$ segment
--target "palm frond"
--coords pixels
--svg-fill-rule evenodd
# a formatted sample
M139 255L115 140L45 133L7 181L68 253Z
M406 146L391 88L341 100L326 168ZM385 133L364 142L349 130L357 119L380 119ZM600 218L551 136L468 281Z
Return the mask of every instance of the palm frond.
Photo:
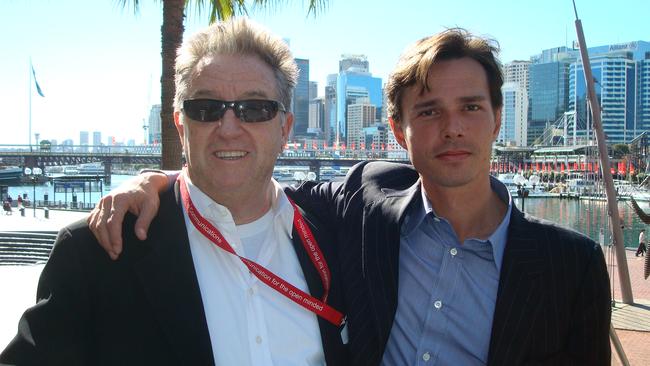
M114 1L118 4L118 6L124 9L128 7L129 3L132 3L133 7L133 12L135 15L139 14L139 4L140 4L139 0L118 0Z
M267 9L271 11L277 11L277 8L284 5L290 1L287 0L253 0L253 8ZM320 13L326 10L329 0L309 0L307 3L307 16L312 15L315 17Z

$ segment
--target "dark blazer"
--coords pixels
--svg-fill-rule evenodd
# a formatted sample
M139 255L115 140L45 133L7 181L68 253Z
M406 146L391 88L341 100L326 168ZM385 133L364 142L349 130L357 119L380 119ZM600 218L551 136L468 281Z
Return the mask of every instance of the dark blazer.
M611 356L608 334L610 323L610 298L608 274L601 249L597 244L583 235L522 213L513 206L502 265L487 365L609 365ZM344 297L348 311L350 354L355 365L379 365L393 324L397 303L398 290L400 227L408 207L420 197L419 175L411 166L382 162L366 162L353 167L343 183L306 183L290 195L304 209L320 215L321 219L333 222L338 231L337 244L342 274L345 279Z
M174 188L161 195L161 205L158 215L153 222L146 241L141 242L134 235L134 216L127 216L123 230L124 250L118 261L112 261L98 244L84 221L77 222L61 230L48 262L43 271L38 286L38 303L26 311L20 321L18 334L0 356L0 364L16 365L213 365L213 353L181 208ZM339 328L319 318L319 323L326 360L331 365L346 364L347 352L342 342ZM332 283L328 303L343 312L338 267L331 258L330 237L316 226L313 217L305 216L326 257L332 273ZM320 278L294 229L294 245L311 294L320 298L323 291Z

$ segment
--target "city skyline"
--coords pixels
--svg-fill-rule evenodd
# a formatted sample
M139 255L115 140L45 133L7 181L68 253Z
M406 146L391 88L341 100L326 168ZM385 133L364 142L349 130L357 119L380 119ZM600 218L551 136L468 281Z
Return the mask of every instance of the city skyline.
M0 30L5 37L7 56L0 61L0 98L4 107L6 122L12 129L0 137L0 144L28 143L29 56L44 97L39 96L32 84L32 132L40 134L40 139L75 139L80 131L101 131L103 136L115 136L117 141L135 140L139 143L144 140L143 122L148 120L151 105L159 103L160 37L161 10L159 4L142 1L140 15L134 15L130 9L122 10L112 1L89 2L73 1L63 3L43 1L4 2L0 7ZM417 39L451 26L462 26L478 33L496 38L502 44L501 60L505 63L517 59L527 60L544 49L570 45L575 40L572 2L558 0L516 7L507 1L484 2L464 1L447 4L415 1L410 8L378 6L373 2L360 0L347 2L330 1L328 8L316 17L306 17L306 9L299 3L285 3L275 11L251 11L251 17L289 41L295 57L310 60L310 81L318 82L319 97L323 95L327 75L338 72L338 61L342 54L363 54L367 56L372 74L384 82L404 47ZM593 46L643 40L642 18L642 1L621 1L615 8L602 1L577 1L579 14L584 23L588 45ZM188 14L187 34L207 24L195 14Z

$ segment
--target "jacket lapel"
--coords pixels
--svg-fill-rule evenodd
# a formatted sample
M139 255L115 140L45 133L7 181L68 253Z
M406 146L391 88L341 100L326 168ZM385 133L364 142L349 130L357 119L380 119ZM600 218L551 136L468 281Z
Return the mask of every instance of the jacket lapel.
M132 243L130 253L125 249L124 255L132 261L134 269L141 282L147 297L164 333L177 354L181 364L210 365L214 363L213 354L200 291L189 246L184 217L175 196L173 189L161 195L160 212L151 227L148 239L142 243Z
M507 241L501 269L500 280L493 322L488 361L488 365L514 364L521 360L527 344L531 328L539 312L539 305L543 295L541 285L544 263L543 238L539 238L528 223L523 214L513 206L511 215Z
M370 300L375 313L375 321L379 344L379 351L384 349L391 330L397 305L399 264L400 228L406 211L413 200L419 197L419 180L406 190L393 190L382 187L380 198L365 206L362 225L363 234L362 269L369 293Z

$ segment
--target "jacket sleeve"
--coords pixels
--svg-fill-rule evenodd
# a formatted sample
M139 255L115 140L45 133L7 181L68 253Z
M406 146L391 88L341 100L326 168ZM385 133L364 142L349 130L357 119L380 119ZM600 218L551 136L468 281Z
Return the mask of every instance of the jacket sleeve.
M611 351L609 337L611 318L611 295L609 283L609 277L603 253L599 245L594 244L591 257L581 282L575 304L572 310L573 323L571 325L568 348L568 352L575 363L594 365L611 365Z
M89 323L87 286L85 281L87 277L82 268L79 252L75 250L74 240L69 230L62 229L54 246L50 258L43 270L38 285L36 305L26 310L19 322L17 334L0 355L0 365L82 365L86 363L86 342L89 338L83 325Z
M543 360L538 360L526 362L526 366L559 366L582 365L605 366L611 365L611 351L609 337L609 333L611 321L611 300L608 274L602 250L597 244L593 243L593 249L588 264L579 284L574 303L570 310L570 316L571 322L568 329L568 337L562 351L552 355Z

